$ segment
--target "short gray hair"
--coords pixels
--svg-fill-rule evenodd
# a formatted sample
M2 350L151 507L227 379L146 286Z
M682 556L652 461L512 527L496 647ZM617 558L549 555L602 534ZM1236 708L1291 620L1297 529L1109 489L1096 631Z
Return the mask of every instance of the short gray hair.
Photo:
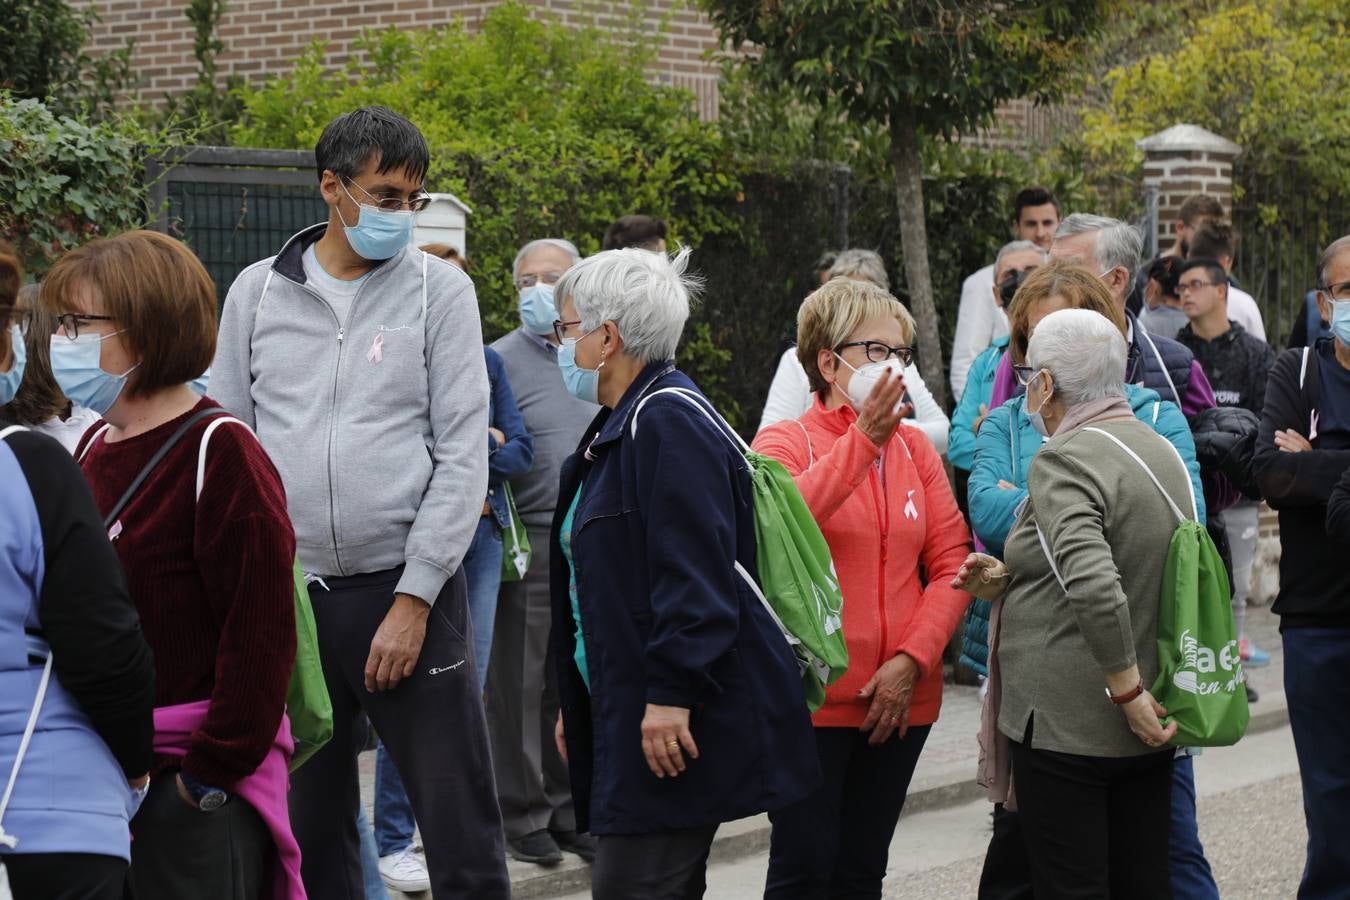
M836 257L829 271L829 277L860 277L884 289L889 291L889 280L882 257L876 251L854 248L841 251Z
M1324 292L1330 289L1328 271L1335 258L1344 252L1350 252L1350 233L1337 239L1327 246L1319 258L1317 270L1317 288Z
M1096 233L1094 261L1099 275L1116 267L1125 267L1132 277L1141 264L1143 245L1143 237L1138 228L1116 219L1087 213L1073 213L1065 218L1060 224L1054 235L1055 240L1086 233Z
M1033 241L1025 240L1014 240L1001 247L996 256L994 267L994 275L996 279L1003 258L1009 254L1026 251L1034 251L1039 253L1043 262L1047 255L1046 251Z
M691 302L701 288L701 279L685 273L691 250L682 246L673 256L633 247L599 253L587 258L570 269L555 286L555 300L560 310L570 295L584 333L593 330L606 321L613 321L623 339L626 353L644 363L665 361L673 358L690 311Z
M1127 351L1120 329L1099 312L1083 309L1065 309L1049 314L1036 325L1027 350L1028 363L1034 370L1047 369L1053 378L1056 393L1068 407L1100 399L1125 396L1124 387Z
M575 245L571 242L560 238L541 238L529 242L520 248L513 262L513 281L519 277L519 268L522 262L531 252L544 246L548 246L561 250L569 255L574 266L581 260L581 256Z

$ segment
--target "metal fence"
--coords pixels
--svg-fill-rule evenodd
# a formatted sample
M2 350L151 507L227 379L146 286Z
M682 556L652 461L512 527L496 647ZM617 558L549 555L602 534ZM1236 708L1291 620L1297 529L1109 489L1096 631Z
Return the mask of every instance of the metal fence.
M1294 323L1304 314L1306 293L1315 287L1317 278L1316 265L1322 249L1335 238L1350 232L1350 212L1344 203L1316 200L1282 177L1263 180L1253 179L1244 185L1243 198L1234 204L1232 216L1238 239L1234 271L1243 288L1255 298L1261 309L1270 344L1277 347L1286 347Z
M327 219L328 211L318 192L313 152L209 147L192 147L147 164L147 175L151 182L151 209L157 212L155 228L184 240L203 262L214 281L221 301L237 274L249 264L275 254L287 238L305 227Z

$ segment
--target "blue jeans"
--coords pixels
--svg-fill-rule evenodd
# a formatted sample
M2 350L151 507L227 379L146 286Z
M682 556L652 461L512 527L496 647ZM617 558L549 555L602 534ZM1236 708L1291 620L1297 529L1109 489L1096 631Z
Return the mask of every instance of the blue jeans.
M1184 754L1173 760L1169 849L1169 871L1174 900L1219 900L1219 892L1198 835L1193 757Z
M476 669L480 693L484 685L489 661L502 561L503 547L499 528L492 516L482 516L479 521L474 538L462 564L467 582L469 614L472 625ZM374 814L376 839L381 857L394 854L412 845L416 825L410 802L396 769L381 742L377 750Z
M1350 880L1350 757L1346 749L1350 744L1350 682L1345 675L1350 664L1350 628L1314 627L1294 627L1281 630L1284 650L1284 685L1301 778L1306 827L1308 834L1305 868L1298 895L1301 899L1344 897Z
M365 894L365 900L389 900L389 895L378 868L379 858L370 825L363 805L358 805L357 824L360 840L361 862Z

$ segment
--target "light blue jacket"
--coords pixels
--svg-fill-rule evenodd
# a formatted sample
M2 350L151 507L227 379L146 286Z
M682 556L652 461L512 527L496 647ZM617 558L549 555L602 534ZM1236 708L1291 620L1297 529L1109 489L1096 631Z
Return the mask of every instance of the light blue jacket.
M1010 336L1004 335L995 339L992 345L980 354L971 365L964 390L952 418L947 456L953 467L967 471L972 470L976 449L976 434L972 427L980 414L980 405L988 405L992 394L996 371L1010 341Z
M1024 412L1024 397L1016 397L988 414L978 435L974 462L969 482L969 509L973 530L990 554L1002 557L1005 540L1015 520L1017 509L1026 495L1027 474L1033 458L1044 442ZM1187 421L1176 404L1161 400L1155 391L1126 383L1126 395L1137 418L1151 426L1177 448L1191 474L1201 523L1207 521L1193 439ZM998 488L1000 480L1016 485L1014 489Z

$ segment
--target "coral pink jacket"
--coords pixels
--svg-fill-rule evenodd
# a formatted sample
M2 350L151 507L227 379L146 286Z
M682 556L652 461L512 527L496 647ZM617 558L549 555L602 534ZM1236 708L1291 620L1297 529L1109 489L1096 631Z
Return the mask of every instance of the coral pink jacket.
M970 550L970 533L958 508L941 460L925 435L917 429L902 425L882 450L856 426L857 414L847 405L830 410L818 399L799 420L781 422L761 430L753 442L753 450L781 461L794 478L830 546L844 598L843 623L850 660L848 672L827 690L826 703L812 716L816 727L856 727L862 724L870 703L857 694L887 659L903 651L917 662L921 672L911 700L909 725L933 724L941 706L943 653L968 604L970 595L948 586Z

